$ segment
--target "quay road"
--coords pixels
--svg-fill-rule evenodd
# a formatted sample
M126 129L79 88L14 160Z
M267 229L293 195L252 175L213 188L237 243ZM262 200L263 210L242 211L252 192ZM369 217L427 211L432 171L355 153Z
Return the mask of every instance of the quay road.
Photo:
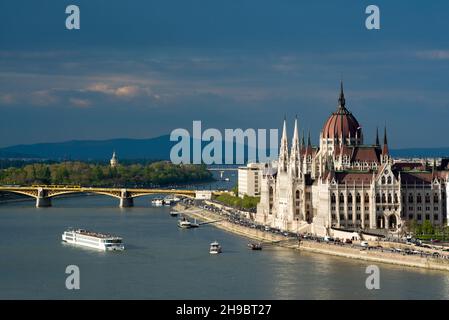
M154 194L167 194L183 196L191 198L197 198L199 193L204 193L204 191L193 190L171 189L149 188L148 189L142 188L137 189L129 188L103 188L75 186L51 185L34 185L32 186L0 186L0 192L6 192L24 195L32 197L36 199L36 207L47 207L51 206L51 198L62 195L79 193L100 194L118 198L120 201L120 207L133 207L133 198ZM218 195L222 193L221 191L210 191L212 195Z

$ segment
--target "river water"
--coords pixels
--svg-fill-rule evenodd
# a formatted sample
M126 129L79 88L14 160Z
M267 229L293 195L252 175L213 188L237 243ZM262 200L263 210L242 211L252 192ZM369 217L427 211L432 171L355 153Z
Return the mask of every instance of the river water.
M135 198L135 208L118 209L118 200L105 196L81 196L77 197L53 199L53 208L34 208L34 202L9 203L0 205L0 299L270 299L449 299L449 273L430 271L380 264L380 290L369 290L365 288L366 268L370 263L273 247L267 247L260 251L247 250L248 240L208 225L196 229L184 230L177 228L175 218L169 216L170 209L151 207L150 197ZM126 250L122 252L103 252L71 246L61 243L61 233L69 226L83 228L120 235L124 238ZM80 290L67 290L65 286L66 275L65 270L68 265L77 265L80 270ZM209 244L215 240L219 241L224 249L222 255L209 255Z

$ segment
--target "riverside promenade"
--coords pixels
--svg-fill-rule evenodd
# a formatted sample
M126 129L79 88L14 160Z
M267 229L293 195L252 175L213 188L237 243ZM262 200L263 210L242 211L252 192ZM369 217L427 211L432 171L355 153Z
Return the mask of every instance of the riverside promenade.
M320 242L312 240L301 239L299 242L297 238L288 238L282 235L264 231L233 223L227 219L225 215L217 213L194 206L182 204L178 204L174 209L186 216L208 222L213 222L214 226L229 232L266 244L282 246L296 250L330 255L353 259L380 263L384 263L433 270L449 271L449 256L447 252L440 252L440 257L432 257L416 255L409 255L397 252L391 252L388 248L403 248L403 246L396 243L382 242L373 241L369 242L370 246L375 246L382 245L382 250L377 250L362 248L356 241L351 245L332 243ZM421 250L431 252L426 249L419 249Z

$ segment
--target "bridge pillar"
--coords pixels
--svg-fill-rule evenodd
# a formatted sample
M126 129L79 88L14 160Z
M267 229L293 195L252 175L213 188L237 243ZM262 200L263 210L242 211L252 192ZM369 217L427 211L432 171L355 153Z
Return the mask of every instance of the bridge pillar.
M51 202L51 198L47 197L41 197L43 198L38 197L37 199L36 197L36 207L50 207L52 206Z
M134 203L133 205L133 198L131 197L121 197L120 200L120 208L133 207Z
M120 208L133 207L134 203L133 202L133 198L129 196L129 194L127 190L126 189L122 189L121 191L120 204Z
M52 206L51 202L51 198L47 196L47 191L41 188L39 188L38 191L38 195L36 199L36 207L50 207Z

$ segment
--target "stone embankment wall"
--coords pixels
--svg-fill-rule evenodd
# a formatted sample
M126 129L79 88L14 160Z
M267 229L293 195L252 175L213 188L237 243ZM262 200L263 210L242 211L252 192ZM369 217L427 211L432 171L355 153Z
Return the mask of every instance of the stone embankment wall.
M304 251L331 255L348 258L374 262L384 263L429 269L449 271L449 259L428 258L415 255L406 255L378 250L363 250L356 242L352 246L304 240L299 243L293 239L289 241L287 238L281 235L263 231L235 224L227 221L225 216L195 207L189 207L179 204L174 209L181 212L185 215L207 222L214 222L213 225L223 230L261 242L275 244L281 246ZM405 248L403 245L392 243L369 241L370 245L381 245L385 248L392 247L401 248ZM423 248L420 248L421 251L428 251Z

